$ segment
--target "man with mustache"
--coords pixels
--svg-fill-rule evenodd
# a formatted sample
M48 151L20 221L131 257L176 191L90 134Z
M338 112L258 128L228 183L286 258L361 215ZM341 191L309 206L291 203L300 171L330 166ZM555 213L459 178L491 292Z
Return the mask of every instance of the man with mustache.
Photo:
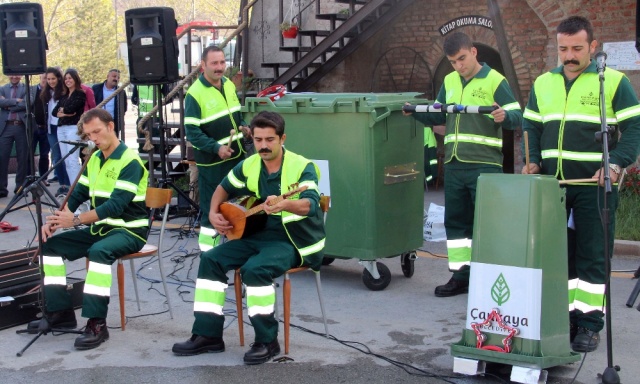
M615 214L618 202L616 186L608 197L610 243L605 245L603 227L600 216L603 200L604 170L602 166L602 145L594 140L595 133L601 131L600 112L603 107L606 111L607 123L617 129L611 136L609 157L611 183L617 183L623 169L636 161L640 144L640 108L637 97L627 77L620 72L609 68L604 69L604 86L605 106L599 103L600 83L596 62L590 58L597 46L591 23L585 17L573 16L560 22L557 28L558 55L563 65L540 76L534 83L524 114L523 130L529 134L530 163L523 168L522 174L547 174L562 180L593 178L592 182L571 183L566 186L566 200L567 217L573 216L568 230L570 338L572 349L577 352L590 352L596 350L600 341L599 332L604 326L605 285L606 277L604 247L609 246L609 254L613 254Z
M241 106L237 97L235 85L224 74L226 67L226 60L223 50L216 46L208 46L203 51L201 62L203 72L190 87L185 97L184 121L187 139L193 145L195 162L197 166L201 216L199 239L200 251L207 251L217 244L219 237L213 238L216 233L209 221L209 211L211 199L214 191L226 174L241 160L244 153L243 144L243 133L248 136L248 130L244 125L240 112Z
M320 176L319 168L311 161L284 148L286 138L284 118L276 112L262 111L255 116L251 123L251 132L257 153L240 162L222 181L215 191L211 200L210 221L215 229L223 235L234 227L220 212L220 205L230 197L249 195L265 200L264 212L267 216L264 228L239 239L226 242L202 254L199 266L194 302L194 322L190 340L174 344L172 351L178 355L194 355L207 352L223 352L226 348L223 340L225 292L227 285L227 272L239 268L246 290L248 314L255 331L255 341L244 357L245 364L252 365L264 363L281 351L277 338L279 321L274 317L275 293L273 279L282 275L290 268L306 265L317 271L322 261L325 236L322 210L319 205L318 181ZM307 188L303 191L280 201L277 196L285 194L291 184Z
M435 101L443 104L456 104L482 106L497 106L491 114L463 114L413 113L414 118L427 126L446 124L445 137L444 179L445 199L445 217L444 221L447 239L449 270L454 273L447 283L436 287L435 297L450 297L468 292L477 179L481 173L502 173L502 129L513 130L520 126L522 117L521 109L504 77L485 63L477 62L477 51L468 35L456 31L446 37L443 44L444 53L454 69L445 79Z

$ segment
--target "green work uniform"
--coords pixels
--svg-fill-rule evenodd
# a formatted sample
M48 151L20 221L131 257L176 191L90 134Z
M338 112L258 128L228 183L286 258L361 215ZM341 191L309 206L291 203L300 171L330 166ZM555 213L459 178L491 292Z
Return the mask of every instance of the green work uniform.
M233 83L228 78L222 77L222 87L219 89L210 84L202 74L197 81L189 88L185 98L185 107L184 120L187 140L192 143L194 150L194 155L198 170L198 185L200 200L200 209L202 213L200 225L199 244L201 251L206 251L212 248L218 241L212 237L216 234L209 221L210 204L213 193L221 181L236 164L242 160L244 152L242 142L242 135L239 131L239 127L244 124L241 118L240 110L241 106L236 94L236 89ZM231 157L227 159L221 159L218 155L218 150L223 145L227 145L234 151ZM235 131L234 135L230 136L231 129Z
M453 278L457 280L468 280L472 241L477 177L482 173L502 173L502 129L515 129L520 126L522 118L521 110L506 80L501 74L482 63L482 69L468 82L455 71L447 75L435 101L442 104L461 104L467 106L491 106L496 101L506 112L505 120L499 124L495 123L491 114L469 114L413 113L414 118L426 125L437 125L446 124L444 143L445 147L445 181L445 227L447 238L449 269L454 272Z
M541 165L541 172L564 180L591 178L602 166L602 144L595 141L595 133L601 131L599 93L600 83L595 60L584 71L571 81L566 78L562 66L542 75L535 81L524 115L523 129L529 136L530 162ZM604 235L600 211L603 207L603 189L595 183L571 183L566 188L566 208L573 224L568 236L569 276L569 307L571 324L596 332L604 327L605 284L606 278L604 251ZM618 128L610 141L609 163L625 168L636 160L640 143L640 108L637 97L627 77L619 71L608 68L604 71L604 91L607 124ZM618 201L616 188L612 188L612 192L608 197L609 219L609 255L613 253L615 214Z
M312 162L290 151L285 151L281 169L273 174L268 173L259 155L253 155L236 166L220 184L231 196L250 194L263 199L270 195L280 195L286 193L290 184L297 183L308 188L290 199L309 199L310 209L306 216L299 216L285 211L268 216L263 230L236 240L226 242L202 254L199 268L194 301L194 315L193 334L209 337L222 337L224 318L222 310L225 300L225 290L227 286L227 272L238 267L246 287L248 313L255 332L255 343L270 343L277 338L278 324L274 316L275 296L273 280L291 268L304 265L317 270L322 262L325 235L318 190L319 170Z
M89 227L82 229L65 231L54 235L42 244L45 300L47 311L53 312L72 308L71 298L66 290L66 269L63 259L74 260L88 256L89 264L83 294L83 303L82 316L88 318L106 318L108 308L112 278L111 265L119 258L131 253L137 252L144 246L148 232L148 218L145 202L148 174L136 152L128 148L124 143L120 143L114 152L106 160L101 151L94 152L68 201L68 208L74 212L80 204L89 199L99 219Z

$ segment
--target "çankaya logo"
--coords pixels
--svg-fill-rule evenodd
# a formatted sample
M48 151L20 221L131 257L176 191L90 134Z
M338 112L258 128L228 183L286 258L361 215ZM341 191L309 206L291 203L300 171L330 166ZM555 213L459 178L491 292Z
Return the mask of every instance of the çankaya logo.
M587 95L584 95L580 96L580 104L582 105L597 106L599 105L599 96L593 94L595 93L591 92Z
M491 296L493 300L500 306L507 302L510 297L510 290L504 277L502 273L500 274L494 283L491 289Z

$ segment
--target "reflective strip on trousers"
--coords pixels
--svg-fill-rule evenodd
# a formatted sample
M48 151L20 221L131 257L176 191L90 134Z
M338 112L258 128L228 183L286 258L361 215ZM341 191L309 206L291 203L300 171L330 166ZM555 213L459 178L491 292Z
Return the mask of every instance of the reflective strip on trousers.
M472 239L463 239L447 240L448 257L449 267L450 271L457 271L461 269L464 265L470 265L471 257L471 251Z
M214 238L217 233L214 228L208 227L201 227L198 239L199 249L200 247L201 252L205 252L209 250L218 245L220 237L218 236Z
M45 277L44 278L44 285L66 285L66 267L63 260L61 256L43 256L43 269Z
M569 310L578 310L584 313L595 311L605 312L605 284L596 284L577 279L575 279L569 282ZM575 286L572 290L572 282L573 282Z
M110 289L112 281L111 265L98 263L90 260L83 292L89 294L106 297L110 297Z
M194 296L194 312L203 312L212 313L218 315L223 315L223 309L225 298L225 290L228 285L222 282L204 279L196 279L196 288Z
M246 286L248 312L249 316L262 315L269 315L274 313L275 299L275 289L273 285L267 285L269 286L255 287Z

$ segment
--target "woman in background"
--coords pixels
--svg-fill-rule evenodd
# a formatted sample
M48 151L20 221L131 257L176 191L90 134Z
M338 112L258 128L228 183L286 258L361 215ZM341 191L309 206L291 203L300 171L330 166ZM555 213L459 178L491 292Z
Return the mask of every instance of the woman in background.
M72 68L68 68L64 75L64 88L65 92L52 112L52 116L58 117L58 139L60 142L61 155L64 156L73 150L74 146L70 144L62 143L62 141L79 141L80 137L77 133L77 124L84 110L86 99L86 95L81 86L81 80L77 71ZM65 160L65 166L69 181L75 180L79 173L81 168L78 156L70 155ZM68 193L70 184L61 184L57 194L64 194Z
M64 92L63 77L61 70L55 67L48 67L45 73L46 79L46 84L44 89L40 95L42 101L46 107L46 124L51 153L51 158L52 166L58 163L62 157L57 135L58 123L58 117L51 114ZM50 182L59 182L60 185L70 185L69 180L64 163L59 163L54 170L54 177L48 180Z

